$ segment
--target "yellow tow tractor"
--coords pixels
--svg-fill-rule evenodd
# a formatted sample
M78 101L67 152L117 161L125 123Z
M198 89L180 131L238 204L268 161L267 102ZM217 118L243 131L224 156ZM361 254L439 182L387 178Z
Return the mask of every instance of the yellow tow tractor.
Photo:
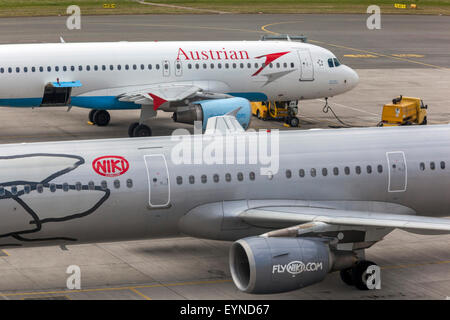
M271 120L282 121L289 126L293 127L297 127L299 124L299 120L296 116L298 112L297 101L290 101L292 102L284 101L283 102L277 101L266 101L262 102L251 102L252 110L252 114L259 119L266 120Z
M419 98L407 97L400 96L392 100L392 104L385 104L383 108L382 116L382 120L379 124L379 126L396 126L417 124L422 125L427 125L427 110L428 106L424 105L423 101Z

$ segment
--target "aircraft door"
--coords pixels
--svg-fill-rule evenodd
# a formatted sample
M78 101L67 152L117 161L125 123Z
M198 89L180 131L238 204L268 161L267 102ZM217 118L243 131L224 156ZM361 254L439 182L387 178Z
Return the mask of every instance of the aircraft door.
M175 75L177 76L181 76L182 74L182 64L180 60L176 60L175 63Z
M144 158L147 171L148 180L149 188L149 206L153 208L168 207L170 203L170 186L168 169L166 160L164 155L160 154L154 155L145 155Z
M387 152L386 155L388 163L388 172L389 176L388 183L388 192L402 192L406 191L407 183L407 172L406 161L405 157L404 152L400 151L394 152Z
M303 49L301 50L297 50L300 62L300 81L313 81L314 79L314 70L310 52L308 49Z
M166 76L170 76L170 66L169 61L165 60L164 59L162 66L163 64L163 75Z

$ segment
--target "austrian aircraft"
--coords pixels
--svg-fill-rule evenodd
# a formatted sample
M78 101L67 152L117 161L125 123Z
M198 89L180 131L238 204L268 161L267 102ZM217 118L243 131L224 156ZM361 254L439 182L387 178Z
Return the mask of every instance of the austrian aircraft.
M329 97L348 91L357 85L359 79L355 71L339 62L333 52L305 42L272 40L268 41L215 41L137 42L70 43L24 44L0 45L0 106L21 107L31 107L74 106L92 109L88 116L91 122L100 126L108 125L111 117L107 110L141 109L140 120L130 125L128 132L130 136L149 136L152 132L146 121L156 116L158 110L173 112L174 121L192 123L196 120L202 121L205 127L209 117L225 114L237 108L235 97L243 98L249 101L291 101ZM237 117L243 127L247 127L251 116L249 108L242 108Z
M397 228L420 234L444 234L450 232L450 206L450 125L440 125L409 127L366 128L302 131L245 132L233 114L210 118L204 134L157 137L0 145L0 248L74 244L184 236L233 241L230 251L230 271L237 288L248 293L273 293L294 290L322 281L329 272L340 271L343 282L361 289L369 289L370 271L376 264L365 259L365 251Z

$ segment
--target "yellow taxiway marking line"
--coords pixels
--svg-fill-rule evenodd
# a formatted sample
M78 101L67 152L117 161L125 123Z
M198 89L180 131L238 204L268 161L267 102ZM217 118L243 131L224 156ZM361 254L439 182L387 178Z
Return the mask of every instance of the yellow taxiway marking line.
M345 54L342 56L346 57L355 58L378 58L378 56L370 54Z
M62 294L80 293L89 292L114 291L125 290L130 290L134 292L133 289L135 290L141 288L153 288L157 287L180 286L190 285L213 284L224 283L233 281L230 279L224 279L222 280L216 280L196 281L176 283L159 284L147 285L129 286L121 287L101 288L85 289L67 290L53 291L31 292L15 293L11 293L1 294L4 296L18 296L29 295Z
M329 43L321 41L314 40L308 39L308 42L316 43L318 44L331 46L358 52L362 52L366 54L370 54L397 60L408 62L435 68L443 70L449 70L449 68L444 67L436 65L425 63L418 61L407 59L402 57L374 52L366 50L360 49L339 45ZM261 27L261 30L274 35L279 35L279 33L268 30L267 27L275 25L295 23L300 21L287 21L283 22L279 22L275 23L267 24Z
M10 256L9 253L5 250L1 250L6 256Z
M142 297L146 300L151 300L151 298L150 298L144 294L134 288L130 288L130 292L131 291Z

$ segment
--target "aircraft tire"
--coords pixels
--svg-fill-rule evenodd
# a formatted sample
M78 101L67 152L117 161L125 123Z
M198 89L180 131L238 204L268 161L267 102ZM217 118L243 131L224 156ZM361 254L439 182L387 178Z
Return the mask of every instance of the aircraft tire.
M110 120L110 115L108 111L104 110L98 110L94 113L93 117L94 123L99 126L106 126L109 124Z
M298 127L299 123L299 119L296 117L292 117L289 121L289 125L292 127Z
M142 137L151 136L152 134L151 128L148 126L144 124L139 124L133 131L133 137Z
M90 122L94 123L95 125L94 119L94 115L97 110L96 109L92 109L89 113L89 116L88 117Z
M140 124L137 122L135 122L131 124L130 125L128 129L128 133L129 137L134 137L133 132L134 134L134 129Z
M372 265L376 265L375 263L367 260L360 260L352 269L352 279L353 281L355 286L360 290L369 290L367 283L368 274L366 272L368 267Z
M340 276L342 281L346 284L350 286L352 286L354 285L352 271L353 268L351 267L349 268L347 268L340 271Z

